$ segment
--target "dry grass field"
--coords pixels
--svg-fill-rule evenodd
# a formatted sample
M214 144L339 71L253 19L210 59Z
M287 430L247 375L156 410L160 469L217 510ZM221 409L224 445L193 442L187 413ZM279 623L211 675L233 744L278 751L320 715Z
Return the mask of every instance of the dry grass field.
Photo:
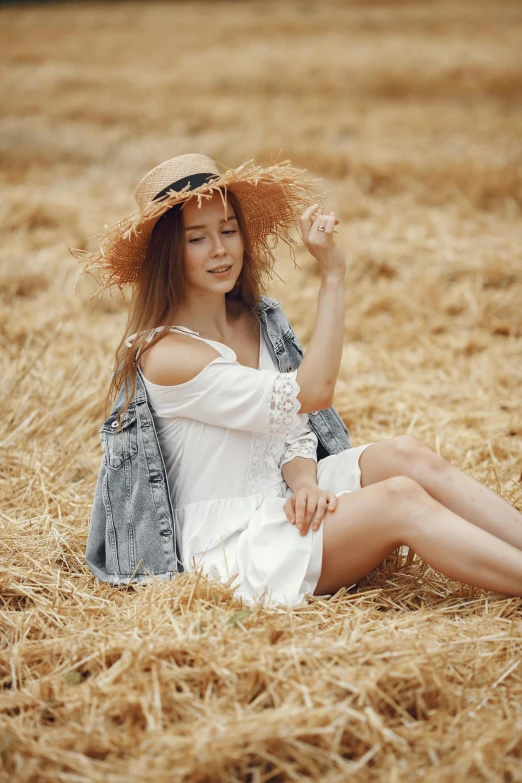
M233 167L253 157L261 165L288 158L322 180L326 206L342 218L338 236L349 255L345 347L335 400L356 444L409 433L522 508L522 264L521 260L522 146L522 5L517 1L301 2L163 2L38 5L0 8L0 287L1 395L0 616L0 780L53 783L204 782L363 781L446 783L450 781L522 781L522 601L450 582L411 555L391 558L368 576L359 589L291 611L243 610L230 589L190 574L167 583L116 588L96 583L84 563L88 519L100 457L98 433L112 356L124 323L125 303L119 296L88 300L94 284L83 276L73 292L78 266L67 249L135 210L132 191L147 169L176 154L198 151ZM310 337L319 282L313 260L300 250L296 270L283 249L270 293L280 299L304 345Z

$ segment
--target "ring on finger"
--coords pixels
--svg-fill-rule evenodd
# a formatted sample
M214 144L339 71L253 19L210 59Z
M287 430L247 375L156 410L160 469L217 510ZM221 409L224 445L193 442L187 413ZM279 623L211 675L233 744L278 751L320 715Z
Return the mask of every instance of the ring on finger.
M325 226L318 226L318 231L325 231Z

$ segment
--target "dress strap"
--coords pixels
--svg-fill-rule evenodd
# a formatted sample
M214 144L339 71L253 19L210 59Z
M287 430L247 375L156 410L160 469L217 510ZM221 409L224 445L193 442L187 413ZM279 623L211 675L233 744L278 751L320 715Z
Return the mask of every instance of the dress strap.
M171 332L178 332L190 336L199 341L209 344L216 349L221 356L227 360L237 361L237 357L234 351L227 346L219 342L199 337L199 333L186 327L175 325L170 326L161 326L151 330L145 340L145 343L150 343L156 334L164 330ZM126 347L131 348L137 334L133 334L126 339ZM137 360L141 350L141 346L136 355ZM147 333L144 331L138 334Z
M175 325L177 326L161 326L154 329L150 330L146 339L145 342L151 342L155 335L160 332L166 329L169 331L179 331L199 338L199 333L184 327ZM134 341L138 334L144 334L147 332L143 331L129 336L126 341L126 347L131 348Z
M197 332L186 327L181 326L177 325L172 326L168 327L169 331L180 331L183 333L185 333L199 337L199 332Z
M195 339L208 344L220 353L222 357L227 361L237 361L237 357L234 351L228 346L220 342L200 337L199 333L186 327L175 325L167 327L171 332L179 332L183 334L187 334Z

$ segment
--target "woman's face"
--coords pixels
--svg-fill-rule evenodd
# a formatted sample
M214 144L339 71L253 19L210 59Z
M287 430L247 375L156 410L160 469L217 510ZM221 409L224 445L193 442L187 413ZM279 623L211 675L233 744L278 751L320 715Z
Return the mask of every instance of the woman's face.
M200 209L195 198L186 202L182 210L183 217L185 273L188 287L224 294L232 290L241 272L243 261L244 244L232 205L228 204L225 212L222 199L219 193L215 193L211 199L202 200Z

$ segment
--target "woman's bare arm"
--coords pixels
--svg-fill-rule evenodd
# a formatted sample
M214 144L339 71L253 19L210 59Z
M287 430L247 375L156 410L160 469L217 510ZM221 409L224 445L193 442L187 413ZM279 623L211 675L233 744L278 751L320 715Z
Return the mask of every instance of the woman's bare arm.
M304 244L320 265L322 276L315 325L309 344L297 372L297 380L300 387L298 398L301 404L300 412L305 413L319 409L325 409L332 405L335 386L340 366L344 335L344 324L345 304L344 281L346 270L346 261L344 255L335 242L333 235L335 226L338 222L333 212L328 216L320 215L313 220L312 216L318 205L314 205L305 211L301 217L301 227ZM319 231L319 226L324 226L324 231Z
M314 459L299 457L293 457L295 458L287 462L282 466L281 471L284 481L291 491L295 494L300 487L304 485L317 486L317 465Z

